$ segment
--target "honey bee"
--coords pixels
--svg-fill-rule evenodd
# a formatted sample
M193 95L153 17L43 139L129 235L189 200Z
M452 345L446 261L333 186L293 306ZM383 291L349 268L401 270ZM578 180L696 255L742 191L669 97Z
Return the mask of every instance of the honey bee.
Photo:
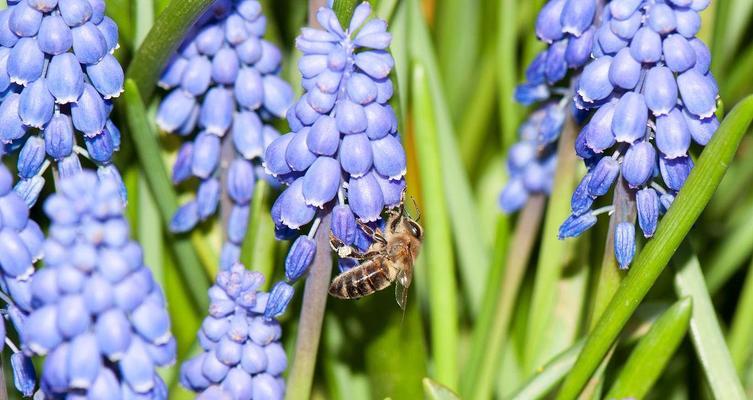
M356 299L369 295L386 288L395 282L396 290L395 294L396 300L401 309L405 310L408 292L412 279L413 267L422 243L423 230L417 221L407 215L402 203L398 210L390 210L384 233L378 228L374 229L359 221L358 226L371 238L372 243L366 251L362 252L351 246L346 245L330 232L330 243L333 250L342 258L351 258L362 262L358 265L336 276L330 286L329 292L332 296L343 299Z

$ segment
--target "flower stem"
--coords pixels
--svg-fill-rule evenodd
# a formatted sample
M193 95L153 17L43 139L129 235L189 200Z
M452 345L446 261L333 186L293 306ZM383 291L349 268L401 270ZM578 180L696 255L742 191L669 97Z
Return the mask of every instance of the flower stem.
M330 230L331 213L327 211L316 234L316 252L313 262L306 279L299 325L293 362L288 379L286 399L290 400L309 399L317 355L332 269L332 261L328 234Z
M545 197L540 194L529 199L518 219L512 240L509 245L495 246L494 263L489 270L493 275L488 282L478 322L474 334L470 358L466 365L461 393L469 399L484 399L490 397L496 373L502 358L500 354L507 339L509 327L518 293L529 262L530 256L539 232L545 204ZM506 263L501 260L505 255L498 252L506 252Z
M185 34L203 12L212 4L215 0L173 0L157 19L136 53L127 71L127 77L137 84L143 100L147 102L155 91L155 84L166 62L183 39Z

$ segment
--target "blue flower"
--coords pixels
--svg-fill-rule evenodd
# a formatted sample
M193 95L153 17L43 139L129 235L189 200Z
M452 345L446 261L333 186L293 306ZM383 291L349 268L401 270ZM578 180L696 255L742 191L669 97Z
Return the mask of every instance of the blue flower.
M30 287L31 311L21 332L22 342L27 354L44 355L40 389L53 398L75 393L94 398L111 398L113 392L152 398L165 398L165 386L154 368L174 362L176 342L170 331L170 319L167 313L164 297L149 268L144 265L141 247L129 238L129 226L123 215L124 209L120 191L120 182L86 171L60 180L57 192L45 202L44 209L51 222L49 236L44 244L45 267L34 274Z
M242 264L236 263L228 269L220 271L213 286L209 290L210 303L209 314L203 322L197 336L203 349L202 353L184 362L180 371L180 381L183 386L199 394L197 398L216 399L224 398L239 399L282 399L284 395L284 383L282 375L287 365L286 355L280 341L282 330L277 320L265 318L264 311L273 295L258 290L265 278L259 273L246 270Z
M22 0L10 3L7 9L0 12L0 88L5 94L0 105L0 144L8 152L21 148L19 156L19 182L17 188L29 206L34 204L44 185L42 175L52 161L58 163L67 158L83 155L102 168L111 166L112 153L120 147L119 133L108 117L112 108L111 101L123 91L124 73L113 53L117 46L118 33L115 23L104 14L105 2L77 0L62 2ZM76 173L79 169L59 168L62 173ZM77 141L74 130L82 134Z
M645 238L654 235L661 208L666 211L675 195L682 187L693 165L688 152L693 141L702 146L708 142L719 124L715 116L718 89L709 68L710 56L708 48L695 36L700 28L699 13L709 2L657 2L646 0L613 1L605 7L602 26L596 32L593 50L594 59L584 69L577 88L576 105L596 111L576 140L576 151L584 160L589 171L579 187L586 187L591 203L598 197L606 194L620 175L635 199L639 225ZM635 251L635 228L632 222L618 221L615 237L615 253L621 268L628 268ZM582 190L573 195L573 217L590 213L590 206L584 207Z
M519 141L508 149L507 167L509 179L499 197L500 208L506 213L515 212L523 206L532 194L550 194L557 162L556 153L557 144L568 113L579 114L578 110L566 110L572 94L570 79L566 79L569 70L575 71L574 77L590 58L595 32L593 25L597 17L596 0L550 0L544 6L537 17L536 36L547 44L547 48L537 55L528 67L525 74L526 80L515 89L515 100L524 105L541 103L519 128ZM579 119L579 115L573 115L574 119Z
M275 139L266 149L264 166L269 173L288 186L275 202L271 213L281 238L296 237L289 232L310 225L308 235L297 237L285 262L287 280L294 281L306 273L317 251L313 238L325 213L333 213L332 226L324 227L338 237L355 237L356 222L373 223L380 220L385 208L399 207L405 187L406 155L399 136L395 112L389 104L394 88L389 76L395 62L388 51L392 38L383 19L370 18L371 6L365 2L357 6L349 24L343 28L331 8L320 8L316 16L323 29L305 28L296 40L296 46L303 54L298 64L304 93L286 115L292 132ZM292 286L275 286L279 294L267 314L276 315L284 309L292 294Z
M178 184L194 176L201 182L195 199L184 205L174 215L171 228L175 233L189 231L216 213L221 195L225 194L230 198L231 210L225 210L231 217L228 223L221 267L226 269L239 260L240 246L246 234L249 207L255 182L266 177L260 166L266 146L280 135L268 122L285 115L293 100L293 92L290 86L279 77L281 54L275 46L263 39L266 26L266 19L257 0L224 0L214 4L201 19L198 26L183 43L179 51L166 67L159 82L160 86L170 91L162 100L157 113L157 123L162 130L190 138L180 148L173 170L173 183Z

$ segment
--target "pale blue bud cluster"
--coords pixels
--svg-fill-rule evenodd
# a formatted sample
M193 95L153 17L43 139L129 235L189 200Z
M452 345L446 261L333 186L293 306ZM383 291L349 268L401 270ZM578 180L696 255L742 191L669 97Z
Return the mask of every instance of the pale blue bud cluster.
M118 61L112 54L118 45L118 29L115 23L105 15L105 0L69 0L61 1L22 0L10 3L7 9L0 11L0 144L8 152L19 151L18 172L20 179L16 188L29 206L35 203L45 183L43 175L51 160L58 163L60 176L69 176L81 170L78 155L87 157L110 175L116 175L117 171L111 164L112 154L120 147L120 132L108 118L112 109L112 99L119 96L123 89L124 73ZM76 138L75 131L81 132L84 148Z
M529 105L540 102L537 108L519 128L520 141L508 149L507 166L509 179L499 198L499 205L504 212L511 213L521 208L532 194L550 194L557 162L556 153L558 141L568 112L574 113L574 119L580 120L582 116L580 110L568 110L572 94L571 79L567 79L569 70L577 73L590 58L593 42L598 9L596 0L550 0L544 6L537 17L536 28L537 37L549 46L537 55L526 70L526 82L516 87L515 98L520 104Z
M715 116L718 87L709 69L711 58L708 48L696 36L702 22L698 13L709 5L709 0L614 0L605 6L601 25L596 32L593 50L594 59L584 69L579 81L575 100L578 107L596 111L576 139L576 152L585 161L588 171L572 198L572 216L561 226L560 237L577 236L596 222L592 215L587 217L596 198L605 195L621 176L635 200L639 226L647 239L655 232L660 213L665 211L684 183L693 166L689 151L692 141L701 146L706 145L720 124ZM635 228L626 221L618 221L615 237L615 253L621 268L628 268L635 252Z
M226 242L222 250L221 267L227 268L239 260L241 243L246 234L252 196L256 180L265 177L261 164L266 146L280 135L268 122L283 116L292 103L294 94L291 87L279 77L281 53L273 44L263 39L266 28L266 20L258 0L222 0L213 4L203 17L197 30L190 35L163 73L159 85L170 91L161 102L157 114L157 123L161 129L187 138L177 153L172 176L173 183L178 185L194 177L200 181L195 199L180 207L172 219L171 228L174 232L186 232L216 213L221 196L227 196L232 209L222 211L227 214Z
M30 303L33 310L26 319L21 334L23 346L28 355L44 355L40 387L49 398L125 399L137 398L154 399L167 399L166 387L155 368L174 362L176 343L170 331L170 321L161 289L155 281L149 268L144 265L141 247L129 238L129 226L123 215L124 209L119 182L85 171L60 180L57 192L45 202L44 209L51 222L48 239L44 243L45 266L32 276L30 288Z
M389 77L394 61L388 50L392 39L385 21L378 18L370 19L371 7L365 2L357 6L348 27L342 26L331 8L321 8L317 13L317 20L322 29L304 28L295 45L303 54L299 62L304 94L286 115L292 132L274 140L266 150L265 167L269 173L288 186L273 205L272 212L278 238L289 239L297 236L296 230L312 222L308 235L300 236L294 242L285 262L286 278L295 281L306 273L315 255L316 245L313 238L324 213L332 210L332 232L336 233L340 226L347 223L354 232L357 219L364 223L377 223L384 209L399 206L405 186L406 157L397 129L397 118L389 102L393 94L393 85ZM280 300L270 303L265 314L268 318L283 312L294 290L288 283L280 282L272 289L271 298Z
M210 303L209 314L204 320L198 333L198 339L204 351L199 355L188 360L181 366L180 379L183 386L198 393L198 399L259 400L283 399L285 386L282 375L287 365L287 358L280 341L282 331L278 321L264 317L264 311L272 300L271 295L258 290L264 281L263 274L246 270L242 264L238 263L219 273L213 286L209 290Z

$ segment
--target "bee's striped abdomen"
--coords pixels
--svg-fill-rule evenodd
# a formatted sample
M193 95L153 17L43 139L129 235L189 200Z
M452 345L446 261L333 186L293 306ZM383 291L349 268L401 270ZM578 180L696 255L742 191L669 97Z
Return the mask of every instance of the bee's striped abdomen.
M377 258L356 267L337 276L333 281L328 292L335 297L346 299L353 299L363 297L388 287L394 281L394 277L384 263L383 259Z

